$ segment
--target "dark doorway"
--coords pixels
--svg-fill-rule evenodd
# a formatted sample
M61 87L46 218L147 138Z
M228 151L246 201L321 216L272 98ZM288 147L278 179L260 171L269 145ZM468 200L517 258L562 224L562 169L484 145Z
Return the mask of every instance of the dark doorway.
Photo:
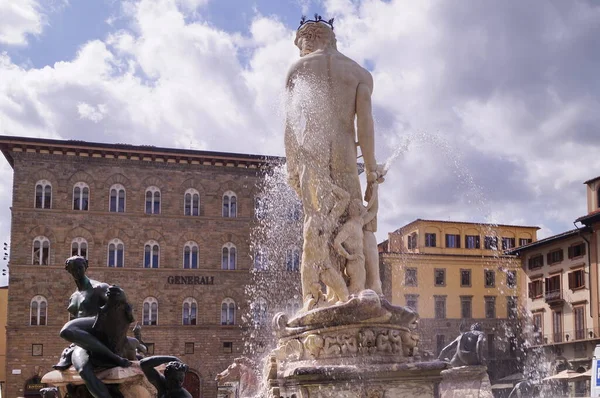
M193 398L201 398L200 391L200 379L198 375L191 371L187 371L184 382L184 388L191 394Z

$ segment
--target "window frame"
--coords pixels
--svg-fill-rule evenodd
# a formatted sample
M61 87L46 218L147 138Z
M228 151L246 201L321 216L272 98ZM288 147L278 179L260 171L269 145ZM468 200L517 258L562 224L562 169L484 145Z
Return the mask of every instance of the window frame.
M426 231L425 236L425 247L437 247L437 233L427 233Z
M435 268L434 271L434 286L437 287L445 287L446 285L446 269L444 268ZM437 283L437 274L438 272L442 272L443 274L443 279L442 283Z
M445 247L448 248L461 248L461 238L460 234L450 234L446 233L445 236Z
M442 296L434 295L434 319L447 319L447 307L446 309L447 303L446 296ZM441 314L438 313L438 304L442 304L440 307L443 313Z
M418 271L417 267L406 267L405 270L405 286L408 287L418 287ZM411 273L414 272L414 279L410 277L409 273Z
M160 188L154 186L150 186L146 188L144 196L144 214L149 215L160 215L162 211L162 196ZM151 197L150 206L150 212L148 212L148 196L149 192ZM158 202L158 210L155 208Z
M90 207L91 192L88 184L84 182L80 181L73 185L72 194L72 210L77 211L89 211ZM78 195L79 197L79 208L76 208L75 204L76 196L75 189L79 189L80 191ZM87 201L86 205L87 208L83 209L84 189L87 189Z
M236 193L232 191L226 191L222 197L222 218L237 218L239 213L239 209L237 197Z
M199 245L194 241L188 241L184 244L183 251L183 255L182 259L183 259L182 265L183 269L199 269L200 262L199 253ZM189 263L186 268L186 251L189 247ZM194 253L194 248L196 251L196 260L195 264L193 263Z
M182 305L182 325L187 326L196 326L198 323L198 305L197 300L192 297L188 297L183 300ZM188 307L188 312L187 317L188 321L186 324L186 304ZM194 317L192 319L192 313L194 313Z
M512 289L516 289L518 285L518 275L517 270L507 270L506 273L506 284L507 288ZM512 274L512 278L511 280L511 276Z
M495 319L497 318L496 297L494 296L484 296L484 313L485 319ZM493 316L489 316L491 315L487 311L491 309L492 313L493 311ZM489 304L491 304L491 307L488 307Z
M222 246L221 251L221 270L230 271L238 269L237 262L238 254L237 247L231 242L227 242ZM227 249L227 268L223 268L224 262L225 257L224 252L225 249ZM231 268L231 264L232 248L233 250L233 268Z
M472 270L470 269L460 269L460 287L472 287ZM463 273L466 275L468 275L468 284L465 284L463 280Z
M51 243L49 239L45 236L38 236L33 239L32 244L32 265L46 265L50 265ZM40 242L40 253L39 260L36 264L35 254L36 254L35 250L36 248L35 246L36 242ZM43 252L45 242L47 245L47 259L46 264L43 263Z
M473 308L472 306L473 296L460 296L461 306L461 319L472 319L473 317ZM468 302L468 308L469 310L467 316L465 316L465 309L464 304Z
M111 213L126 213L127 194L125 187L121 184L113 184L109 189L109 196L108 211ZM113 189L116 193L115 202L115 210L111 210L112 206L112 195ZM120 192L123 191L123 210L119 212L120 206Z
M496 271L492 269L484 269L484 287L487 288L495 288L496 276ZM488 284L488 277L487 279L488 274L491 275L493 275L492 282L493 283Z
M237 314L237 306L236 301L229 297L227 297L222 300L221 305L221 326L233 326L237 324L236 320ZM233 315L230 319L231 311ZM222 306L226 306L225 308ZM225 313L225 318L224 316ZM231 318L231 323L230 321Z
M286 249L285 260L285 267L286 271L291 272L300 272L302 254L300 250L297 246L293 246Z
M48 301L46 297L42 295L35 295L30 301L30 307L29 326L48 326ZM35 315L36 322L34 325L32 321L35 318L33 313L34 309L33 303L37 304L35 310L36 314ZM42 325L42 304L44 304L44 316L43 318L44 322Z
M531 280L528 284L528 297L533 300L541 298L544 298L544 282L542 277ZM536 287L539 286L539 289Z
M142 307L142 326L159 326L159 303L156 297L148 296L143 300ZM156 306L156 318L153 324L153 311L154 311L153 307L154 303ZM148 304L148 323L146 323L146 304Z
M37 181L34 186L34 209L53 209L53 190L52 183L46 179L42 179ZM42 191L41 194L41 202L38 208L37 193L37 187L40 186ZM48 206L46 206L47 187L49 187L50 191L49 195L50 197Z
M467 249L472 249L470 250L476 249L480 249L481 245L480 244L481 238L480 240L480 235L465 235L465 242L464 247ZM473 243L472 248L470 243Z
M160 268L160 252L161 254L160 246L158 242L154 240L149 240L144 244L143 261L143 268L148 269L156 269ZM147 254L146 247L150 246L150 255L147 259ZM156 255L156 266L154 266L155 260L155 255L154 250L156 246L158 252ZM147 264L147 260L150 262Z
M578 290L585 289L586 287L585 274L585 269L582 267L577 269L573 269L568 272L568 283L569 289L573 291ZM577 278L578 280L577 275L581 275L581 284L577 285L576 286Z
M125 246L123 241L117 238L113 238L108 242L107 247L107 260L106 264L108 268L124 268L125 262ZM115 245L114 256L114 265L110 266L111 256L111 245ZM119 265L119 252L118 254L119 249L119 245L123 246L122 247L121 265Z
M187 217L187 216L192 217L196 217L200 216L200 210L201 206L200 199L200 195L199 191L193 188L188 188L184 193L184 200L183 215ZM197 196L197 214L194 214L194 197ZM189 194L189 214L187 214L187 198Z
M540 253L539 254L533 255L528 258L528 269L531 270L542 268L544 265L544 255ZM539 265L535 264L539 263Z
M559 249L554 249L548 252L546 258L547 256L547 264L549 265L553 265L561 263L564 259L564 250L561 248L557 248ZM555 257L556 254L556 259Z
M88 259L89 251L89 244L85 238L81 237L78 237L71 240L71 256L75 256L75 255L79 256L83 257L87 260ZM77 253L75 254L73 252L73 245L77 245ZM85 255L81 255L82 249L82 245L85 245Z

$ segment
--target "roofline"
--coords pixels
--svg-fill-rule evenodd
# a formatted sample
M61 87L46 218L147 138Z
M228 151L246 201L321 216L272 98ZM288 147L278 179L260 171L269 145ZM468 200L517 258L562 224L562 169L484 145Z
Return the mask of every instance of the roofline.
M575 222L579 222L587 226L589 226L595 223L596 222L600 221L600 211L597 210L589 214L582 216L575 220Z
M408 256L408 257L413 256L436 256L445 257L468 258L491 259L516 259L515 255L508 254L488 255L462 254L436 253L430 253L398 252L379 252L379 254L387 255Z
M197 159L201 158L207 161L228 161L236 163L251 163L262 166L283 161L285 157L263 155L184 149L159 147L147 145L115 144L92 142L77 140L63 140L0 135L0 149L11 166L14 167L14 160L11 154L12 148L17 147L35 148L37 152L41 149L56 151L63 153L70 152L84 152L102 154L108 153L116 155L124 155L129 158L132 154L137 155L147 155L153 158L159 157L166 158L192 158Z
M505 224L480 223L475 222L457 221L436 220L422 219L419 218L403 226L392 232L392 233L399 232L404 229L413 224L420 222L428 222L445 223L449 223L469 225L483 226L498 227L510 227L527 228L531 228L536 230L536 231L540 229L540 227L536 226L513 225Z
M541 246L543 246L554 242L573 237L578 235L582 232L590 232L591 230L586 227L583 228L570 230L565 232L542 239L519 247L512 250L505 251L506 254L511 255L518 255L522 251L524 251Z
M599 179L600 179L600 176L597 176L597 177L590 179L584 182L583 184L586 185L595 181Z

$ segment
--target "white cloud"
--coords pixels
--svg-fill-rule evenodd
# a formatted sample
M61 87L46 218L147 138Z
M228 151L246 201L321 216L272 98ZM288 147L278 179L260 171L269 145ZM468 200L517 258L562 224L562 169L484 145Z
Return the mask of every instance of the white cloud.
M45 21L44 14L42 13L40 4L35 0L5 0L0 2L0 43L11 45L23 46L27 44L28 35L39 35L42 31Z
M371 68L375 82L373 103L377 124L379 159L383 162L408 134L412 139L409 151L394 163L382 188L380 237L417 217L544 225L544 234L570 229L572 220L585 212L585 196L581 182L600 173L598 130L600 83L595 75L600 68L600 8L582 0L571 2L516 2L516 10L505 2L474 0L461 5L430 1L326 0L326 18L334 17L340 51ZM126 1L120 22L130 20L127 29L113 30L105 39L84 43L75 58L37 69L14 65L8 54L0 55L0 126L4 134L120 142L125 135L128 143L283 155L281 95L287 68L299 55L293 44L294 31L274 18L257 14L248 30L240 27L241 33L224 32L195 14L206 1L160 0ZM258 10L268 16L270 10Z

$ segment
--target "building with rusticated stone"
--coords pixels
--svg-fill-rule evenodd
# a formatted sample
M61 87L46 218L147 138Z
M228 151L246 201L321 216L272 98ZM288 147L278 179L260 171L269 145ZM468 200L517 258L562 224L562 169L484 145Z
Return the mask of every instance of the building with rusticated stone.
M93 279L121 285L126 292L136 319L142 326L143 339L152 354L175 354L191 367L185 385L194 397L216 397L215 375L227 367L243 351L241 317L247 306L244 291L252 265L249 237L255 214L255 197L263 169L278 160L262 156L126 145L1 136L0 149L14 170L10 265L10 286L8 298L6 397L35 396L28 388L56 363L66 343L58 337L60 329L68 321L67 302L75 286L70 276L64 269L64 260L75 253L89 259L88 275Z
M480 322L487 337L486 355L490 363L489 370L492 381L516 371L518 352L520 319L523 314L526 285L523 271L519 260L513 256L502 255L504 251L536 241L537 227L486 224L418 219L388 234L388 240L379 244L380 264L384 293L394 304L408 306L415 309L420 315L419 330L421 338L418 349L437 356L443 347L476 322Z

